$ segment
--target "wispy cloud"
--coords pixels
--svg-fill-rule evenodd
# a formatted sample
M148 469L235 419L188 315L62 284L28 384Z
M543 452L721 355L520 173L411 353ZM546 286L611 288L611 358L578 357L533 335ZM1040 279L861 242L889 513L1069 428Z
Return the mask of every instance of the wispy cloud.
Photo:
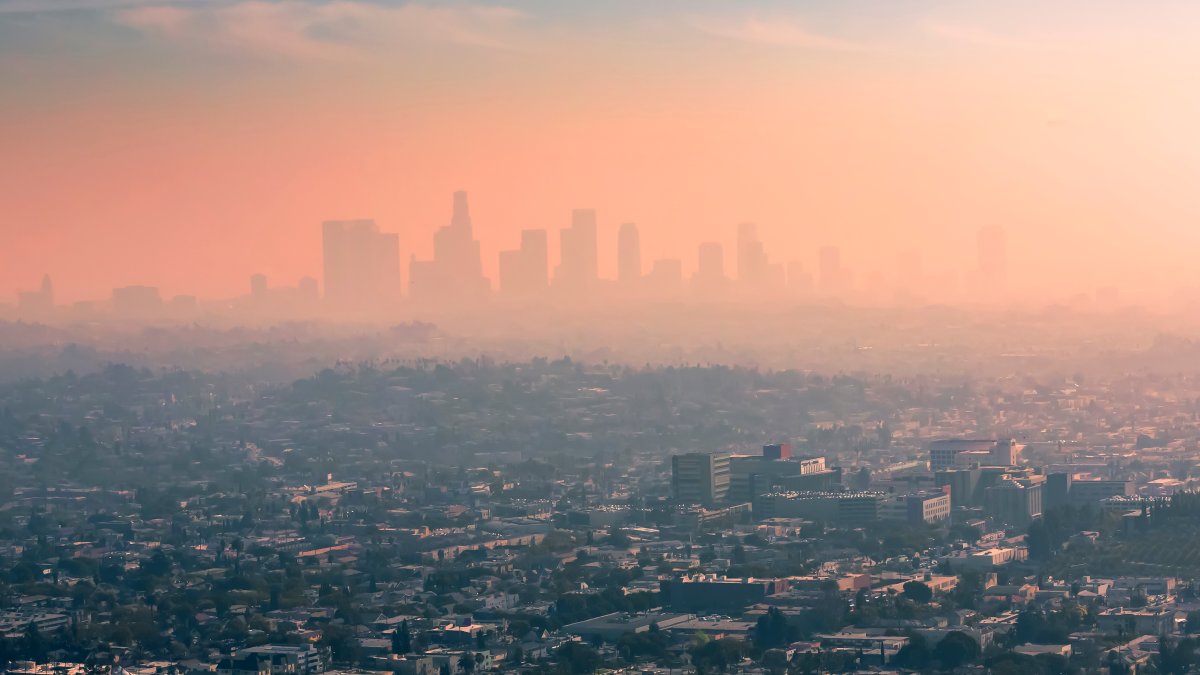
M870 49L867 45L815 32L796 21L784 18L774 18L766 19L754 16L738 19L698 16L688 18L689 25L705 34L722 38L758 44L833 51L864 51Z
M920 27L927 34L944 39L978 46L994 48L1020 50L1031 50L1043 48L1045 42L1025 36L997 32L971 25L952 23L939 20L929 19L921 22Z
M0 0L0 15L31 14L45 14L62 12L108 10L150 4L159 4L162 0Z
M377 49L399 44L444 43L493 49L516 50L522 47L515 38L514 26L525 14L507 7L476 5L429 5L417 4L385 5L353 0L290 0L285 2L268 0L240 0L232 3L188 4L158 4L124 7L113 14L118 23L178 43L212 49L235 50L276 58L332 60L351 60L364 58Z

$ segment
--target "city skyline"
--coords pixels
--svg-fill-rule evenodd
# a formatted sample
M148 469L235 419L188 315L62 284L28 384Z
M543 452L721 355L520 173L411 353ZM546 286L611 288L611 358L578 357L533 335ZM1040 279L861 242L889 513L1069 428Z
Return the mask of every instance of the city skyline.
M683 299L690 287L692 298L759 301L776 299L956 302L1007 302L1008 253L1005 229L989 225L977 231L976 259L959 272L961 282L945 286L945 278L932 279L924 272L919 252L898 252L896 269L890 275L874 270L856 279L855 270L842 262L842 248L830 244L816 248L811 266L798 259L777 260L759 236L756 222L736 225L733 274L726 273L726 248L721 241L698 242L690 255L644 258L641 244L642 228L631 222L603 228L596 208L573 208L569 224L556 230L559 257L552 257L551 229L533 228L522 230L518 247L496 252L496 274L486 275L480 243L475 239L468 191L453 191L449 223L433 232L433 257L423 260L412 254L406 266L402 264L402 240L396 232L385 232L373 218L321 222L322 258L320 278L305 274L294 286L283 286L262 271L250 274L247 297L262 311L278 301L301 313L314 311L318 298L327 312L357 314L393 308L403 299L419 305L473 305L493 297L530 300L552 293L560 298L646 300ZM199 298L191 293L178 293L168 298L151 282L114 287L109 299L118 315L149 316L159 307L191 307ZM57 306L51 274L44 274L39 289L18 291L16 310L34 317ZM602 251L611 248L616 265L614 273L602 274L598 264Z
M402 240L402 260L433 258L432 233L446 222L445 194L469 186L484 270L495 283L499 251L513 249L523 228L557 229L572 207L595 207L607 228L624 221L640 224L643 260L682 258L688 276L695 243L723 241L726 269L734 270L730 223L753 222L780 259L812 262L811 250L833 243L856 271L892 270L897 250L921 249L924 269L939 274L972 247L979 226L1004 225L1013 255L1015 291L1078 290L1107 286L1162 292L1198 281L1189 253L1200 244L1200 208L1187 186L1200 161L1189 132L1200 103L1187 84L1200 56L1184 26L1196 25L1200 8L1171 0L1152 14L1117 2L968 4L871 2L860 12L837 3L732 5L708 3L531 3L517 7L491 3L203 2L0 2L0 76L8 103L0 113L0 140L11 160L0 171L5 264L0 266L0 290L31 289L50 272L63 302L97 296L97 290L152 281L169 293L233 296L255 272L291 285L320 269L320 243L310 230L319 220L370 217ZM597 261L605 277L615 269L615 252L605 245Z

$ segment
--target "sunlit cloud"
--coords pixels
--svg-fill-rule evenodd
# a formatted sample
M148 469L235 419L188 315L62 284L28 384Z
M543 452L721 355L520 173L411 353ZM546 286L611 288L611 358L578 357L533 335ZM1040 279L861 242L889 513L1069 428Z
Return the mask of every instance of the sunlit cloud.
M417 4L381 5L353 0L272 2L265 0L244 0L229 4L158 4L123 8L114 13L117 23L181 44L283 58L329 60L351 60L365 58L378 49L397 44L441 43L501 50L518 50L524 48L513 31L516 23L526 15L508 7L473 5L438 6Z
M768 45L832 51L863 51L870 49L868 45L818 33L793 20L782 18L765 19L754 16L736 19L701 16L689 17L688 22L693 28L711 36L750 43Z

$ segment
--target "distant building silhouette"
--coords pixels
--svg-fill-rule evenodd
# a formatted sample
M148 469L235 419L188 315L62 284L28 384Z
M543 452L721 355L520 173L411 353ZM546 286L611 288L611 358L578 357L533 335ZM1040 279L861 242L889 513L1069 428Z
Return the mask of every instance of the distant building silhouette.
M146 318L160 313L163 307L163 302L158 288L152 286L135 285L117 288L112 289L112 308L116 314L126 317Z
M524 296L535 295L545 291L548 286L548 239L546 229L528 229L522 231L520 249L500 252L499 261L500 293L512 296Z
M660 259L654 261L650 271L645 278L645 286L652 295L666 297L678 295L683 286L682 261L675 259Z
M598 280L598 233L596 213L595 209L575 209L572 214L572 225L561 231L561 259L555 278L556 285L563 290L569 292L591 291Z
M55 306L55 295L53 285L50 277L47 273L42 279L39 290L18 292L18 310L22 315L35 317L44 315L52 311Z
M743 223L738 226L737 248L738 276L738 281L745 285L762 285L766 283L768 276L768 266L767 259L762 242L758 238L756 225L752 223Z
M458 191L453 194L452 218L449 224L438 229L434 236L434 255L431 261L413 261L410 268L410 293L415 300L477 300L483 297L491 286L482 271L480 243L474 238L466 191Z
M317 280L309 276L305 276L299 280L298 288L300 295L305 299L309 301L315 301L319 295L319 289Z
M692 282L694 290L706 297L710 297L714 293L727 286L728 281L725 275L724 266L724 251L722 245L716 242L705 242L698 246L697 270L693 277Z
M637 225L633 223L625 223L620 226L618 237L618 281L624 284L630 284L641 280L643 274L640 235Z
M268 281L266 276L262 274L253 274L250 279L250 294L253 298L260 299L266 297L268 290Z
M698 262L696 278L707 282L720 282L725 279L724 264L724 253L722 245L716 242L705 242L698 245Z
M373 220L351 220L347 221L326 221L323 225L323 249L325 300L334 311L360 312L366 310L375 310L393 305L400 297L400 269L398 235L391 233L381 233Z
M851 272L842 266L840 249L834 246L824 246L819 250L818 269L818 283L822 294L833 297L841 297L850 290L851 282Z

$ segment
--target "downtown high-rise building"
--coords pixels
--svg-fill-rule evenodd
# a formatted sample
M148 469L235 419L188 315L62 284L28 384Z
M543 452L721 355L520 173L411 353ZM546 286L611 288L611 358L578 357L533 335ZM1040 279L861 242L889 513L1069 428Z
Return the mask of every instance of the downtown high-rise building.
M53 310L55 306L55 296L53 284L49 274L44 274L39 289L34 291L23 291L18 293L18 311L24 316L41 316Z
M728 281L725 274L724 263L724 248L719 242L705 242L698 245L697 267L692 279L693 290L703 297L709 297L728 286Z
M466 191L458 191L453 194L452 218L449 224L438 229L434 236L434 259L427 261L412 260L410 271L410 293L416 301L443 301L478 300L491 288L487 278L483 275L480 244L474 237Z
M545 291L548 285L548 239L546 229L527 229L522 231L520 248L501 252L499 258L499 285L501 293L510 296L526 296L535 295Z
M562 230L560 234L560 245L561 249L560 262L555 275L555 283L558 288L566 292L587 292L594 288L598 280L598 229L595 209L575 209L572 213L572 222L570 227Z
M769 273L767 257L762 243L758 238L756 225L752 223L743 223L738 226L737 246L738 280L741 284L759 286L767 282Z
M633 223L624 223L619 227L617 256L618 268L618 281L623 284L631 284L640 280L643 276L640 234L637 225Z
M334 312L358 312L388 307L399 300L401 285L398 235L391 233L381 233L373 220L324 221L322 228L325 301Z
M852 278L851 271L843 266L841 259L841 252L839 248L834 246L825 246L820 249L818 256L818 276L817 281L821 294L831 297L841 297L850 290Z

